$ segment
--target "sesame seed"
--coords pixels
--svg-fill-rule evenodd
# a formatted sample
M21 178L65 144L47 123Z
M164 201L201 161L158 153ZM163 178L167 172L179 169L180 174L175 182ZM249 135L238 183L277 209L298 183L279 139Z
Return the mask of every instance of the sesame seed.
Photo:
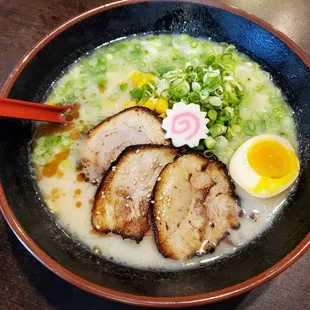
M150 198L151 196L151 194L149 194L148 193L147 198Z
M150 200L152 201L149 203L154 204L154 200Z
M95 185L97 185L99 183L99 179L97 178L95 178L91 180L91 183Z
M100 211L96 211L96 215L101 215L101 212Z
M93 246L93 252L97 254L101 254L102 253L100 248L99 248L95 246L94 248Z
M112 169L112 171L115 171L116 170L116 166L113 166Z
M133 185L136 185L137 183L137 181L135 179L133 182Z
M153 169L154 167L152 164L150 168Z
M156 217L157 220L160 220L160 217Z
M158 177L157 181L160 181L161 179L161 177Z
M124 198L129 199L130 199L130 196L127 196Z
M140 178L140 181L144 181L144 178Z
M127 203L124 205L127 207L131 206Z
M100 225L96 225L96 227L95 225L96 229L100 229Z
M158 164L159 168L160 167L164 166L162 164Z
M137 151L136 149L136 153L139 153L140 152L139 148Z

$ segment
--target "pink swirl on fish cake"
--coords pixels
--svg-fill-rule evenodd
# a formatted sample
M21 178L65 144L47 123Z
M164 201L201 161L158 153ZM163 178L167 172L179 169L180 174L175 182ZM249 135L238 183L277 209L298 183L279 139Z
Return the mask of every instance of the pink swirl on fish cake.
M188 140L195 136L198 132L200 127L200 121L199 119L194 113L190 112L183 112L173 117L171 131L174 134L183 134L191 130L192 131L189 135L185 137L185 140ZM195 126L191 128L191 124L190 119L194 119ZM184 126L178 130L177 126L179 125ZM182 121L182 118L186 118L184 119Z

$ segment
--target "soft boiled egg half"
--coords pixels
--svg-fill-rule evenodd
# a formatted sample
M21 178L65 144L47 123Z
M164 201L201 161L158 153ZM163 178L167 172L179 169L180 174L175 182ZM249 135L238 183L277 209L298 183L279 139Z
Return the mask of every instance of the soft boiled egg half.
M229 169L232 179L241 187L254 196L261 198L268 198L276 195L287 189L297 178L299 171L299 161L294 149L290 143L284 138L276 135L268 134L263 134L250 139L240 146L234 154L230 163Z

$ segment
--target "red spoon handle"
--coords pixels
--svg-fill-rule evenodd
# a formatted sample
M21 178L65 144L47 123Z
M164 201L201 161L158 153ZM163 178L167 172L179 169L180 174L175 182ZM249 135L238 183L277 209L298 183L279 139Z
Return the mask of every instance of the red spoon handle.
M72 105L62 106L52 106L44 104L35 103L5 98L0 98L0 116L6 117L26 119L66 124L67 122L63 117L63 113L72 108Z

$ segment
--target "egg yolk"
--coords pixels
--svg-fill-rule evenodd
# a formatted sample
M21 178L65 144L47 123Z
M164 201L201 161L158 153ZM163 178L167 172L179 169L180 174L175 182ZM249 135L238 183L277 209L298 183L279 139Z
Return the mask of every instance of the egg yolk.
M260 141L254 144L249 148L248 155L248 160L251 167L261 176L262 176L274 179L282 178L291 172L291 151L286 148L280 143L276 141L272 140L263 140L265 141Z
M269 195L273 195L282 191L296 179L299 171L299 162L297 157L293 151L288 149L279 142L272 140L264 140L256 143L251 146L248 151L248 162L254 171L262 177L253 190L254 193L258 193L263 191L267 191Z

